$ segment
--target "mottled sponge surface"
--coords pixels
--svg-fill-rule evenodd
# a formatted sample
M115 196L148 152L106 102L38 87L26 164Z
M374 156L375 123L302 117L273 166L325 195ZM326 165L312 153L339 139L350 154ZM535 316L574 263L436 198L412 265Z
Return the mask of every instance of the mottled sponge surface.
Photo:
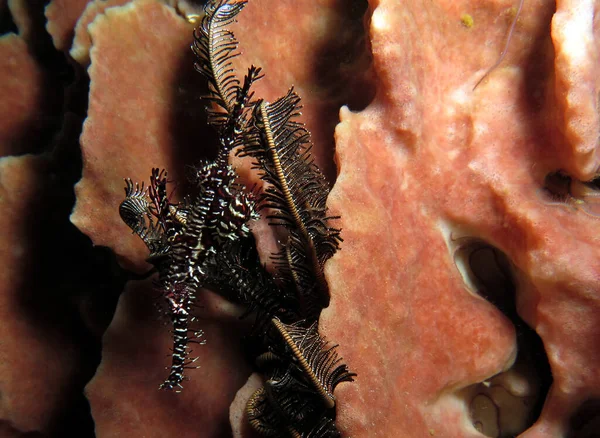
M47 19L47 23L46 28L48 32L52 37L53 43L58 50L65 51L70 47L74 36L74 29L80 17L90 0L52 0L45 9L45 15Z
M266 77L256 84L256 95L272 102L293 86L302 98L303 120L313 135L315 160L334 185L328 202L332 214L341 216L343 246L326 267L332 303L322 314L319 331L335 344L357 380L337 387L337 424L344 437L474 437L491 436L562 437L592 429L600 397L600 271L598 181L598 64L599 3L592 0L524 0L519 15L519 1L436 0L424 2L315 0L251 0L232 27L241 44L234 66L241 76L252 63L262 67ZM182 395L157 390L168 371L171 333L153 303L161 301L150 280L129 282L121 294L103 283L116 274L125 283L123 271L91 259L91 244L112 250L122 267L137 274L147 272L146 248L118 218L125 177L147 181L152 167L167 168L172 181L184 181L187 167L216 152L216 134L205 124L205 81L193 70L192 31L200 1L118 0L0 0L0 19L10 32L0 37L0 197L2 227L0 285L0 435L10 437L31 432L57 436L77 418L87 418L97 437L251 436L243 406L260 381L243 352L243 335L249 330L238 309L206 291L198 291L197 323L207 342L195 349L200 369L189 371ZM70 220L89 240L67 222L79 165L83 167ZM247 162L234 161L245 181L255 178ZM514 29L502 62L486 76L502 52L513 21ZM86 395L94 424L79 409ZM258 238L267 262L266 239ZM257 234L265 231L264 221L253 228Z
M220 298L206 291L198 294L196 315L198 319L197 328L203 329L206 345L195 345L191 357L199 357L197 370L187 370L188 379L184 383L184 390L180 393L158 389L168 373L172 337L167 316L159 317L156 307L158 295L150 282L130 282L121 296L113 319L103 338L102 361L94 377L86 387L85 393L90 403L97 437L134 436L158 437L164 436L199 437L221 437L230 435L229 406L251 372L244 357L240 339L243 332L249 329L248 325L239 321L239 311Z
M3 267L0 273L0 337L2 341L0 352L0 377L2 397L0 405L0 420L7 428L3 432L47 431L64 404L80 361L78 349L65 321L59 324L55 316L67 314L63 309L56 309L56 299L50 298L61 293L40 278L44 276L43 269L39 264L46 258L49 248L40 241L40 236L50 231L44 222L49 225L53 222L48 213L52 205L52 188L44 185L49 169L48 157L27 155L22 157L7 157L0 160L0 203L4 212L0 220L3 231L0 252ZM30 301L37 301L36 306L44 304L52 308L54 314L43 317L31 307L26 304ZM36 211L37 217L29 216Z
M11 33L0 36L0 77L3 78L0 82L0 156L16 155L40 150L41 139L48 139L51 134L60 124L59 117L62 101L57 81L45 74L43 67L37 62L30 51L26 39L22 36Z
M598 75L598 60L600 45L597 38L599 25L596 17L600 8L597 2L589 0L581 1L557 1L557 9L552 19L551 28L551 36L555 52L554 63L555 76L553 90L555 97L556 110L554 115L560 135L556 153L561 160L562 168L579 179L586 180L592 179L598 174L600 167L600 157L598 153L598 137L600 133L600 79Z
M153 167L167 168L174 181L181 179L186 165L192 165L209 152L213 135L204 122L204 104L199 101L205 86L193 69L193 58L189 46L193 27L171 9L160 2L153 0L130 3L120 7L108 8L93 21L89 28L92 40L88 113L81 138L83 161L83 178L76 186L77 202L71 220L97 244L111 247L127 266L144 270L145 247L121 220L117 208L124 197L124 178L128 177L140 182L148 178Z
M328 202L333 212L342 216L344 247L326 266L332 301L321 317L322 332L338 344L349 366L358 372L357 383L339 386L338 426L344 436L365 437L481 436L478 430L494 437L507 434L502 418L513 413L491 394L487 419L472 421L480 412L469 388L509 369L518 355L519 327L489 301L472 280L477 259L461 257L476 242L506 255L514 284L515 304L519 316L541 336L554 379L540 417L523 437L559 437L568 434L571 416L585 401L600 397L600 324L600 221L585 208L594 199L577 199L545 189L547 176L560 170L574 179L591 179L597 171L598 110L596 100L598 26L593 21L596 5L592 2L558 2L556 14L550 2L525 1L503 63L473 89L499 55L515 12L506 1L482 4L470 2L401 3L383 0L371 2L370 35L378 87L375 99L364 111L354 113L343 108L336 132L336 158L340 174ZM522 396L536 392L535 373L523 372Z

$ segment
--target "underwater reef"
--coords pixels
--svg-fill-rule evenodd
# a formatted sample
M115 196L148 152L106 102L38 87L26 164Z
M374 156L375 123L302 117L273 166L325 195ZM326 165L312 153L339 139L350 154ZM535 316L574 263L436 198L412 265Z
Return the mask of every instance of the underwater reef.
M251 0L227 26L239 42L240 55L230 60L240 82L250 65L260 66L265 77L251 86L255 97L274 103L292 87L301 99L301 120L311 135L313 160L332 189L327 197L327 214L343 240L323 268L330 299L318 317L318 332L273 322L276 329L303 354L302 339L326 339L355 376L339 385L327 415L336 426L302 432L294 425L266 427L278 414L295 411L299 425L313 414L300 398L261 417L253 401L266 379L255 362L256 347L251 338L258 328L244 306L212 290L197 291L192 312L204 342L193 346L196 369L187 369L180 393L159 388L172 364L173 332L144 244L118 215L127 178L142 183L154 168L168 169L169 203L183 206L172 219L188 214L181 197L192 169L217 157L223 138L210 119L211 84L194 67L194 30L206 16L203 0L0 0L0 195L2 232L0 251L0 437L246 437L271 436L592 438L600 435L600 179L599 131L600 1L584 0L433 0ZM249 223L264 272L275 270L271 255L285 246L262 210L262 219ZM250 194L260 190L264 183L249 159L231 153L228 160ZM301 381L300 393L312 394ZM294 358L296 369L306 364Z

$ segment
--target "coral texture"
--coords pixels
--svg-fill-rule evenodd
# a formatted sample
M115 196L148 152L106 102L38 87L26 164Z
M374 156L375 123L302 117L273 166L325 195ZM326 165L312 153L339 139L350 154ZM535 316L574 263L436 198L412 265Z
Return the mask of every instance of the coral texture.
M174 11L158 1L142 1L108 9L96 18L90 28L93 45L88 73L91 79L88 112L81 139L84 163L83 178L76 188L78 201L71 220L98 245L110 246L130 266L135 265L138 270L146 267L143 247L114 213L123 196L123 178L128 175L140 181L144 180L152 167L164 167L169 170L172 178L177 179L186 164L193 164L206 152L202 146L203 138L211 139L211 134L203 124L203 105L198 101L204 86L191 67L193 63L189 43L192 27L181 18ZM123 52L133 54L123 60Z
M80 359L78 350L68 323L43 314L37 307L44 301L64 316L64 310L56 309L51 300L43 296L57 293L52 284L41 281L44 277L36 261L44 260L50 241L39 238L49 232L53 221L44 221L44 217L53 204L53 188L45 184L50 167L48 157L27 155L22 157L6 157L0 161L0 196L3 212L1 226L5 233L1 245L0 256L3 266L0 276L1 318L0 336L2 343L0 358L0 380L2 384L2 401L0 416L7 429L15 432L48 431L64 405L73 385ZM35 308L28 305L30 301L37 301ZM33 211L37 211L37 217L28 216ZM32 276L37 271L38 276Z
M20 154L39 150L40 144L40 137L48 137L48 133L57 127L57 111L60 110L61 100L53 88L57 85L55 81L44 75L43 69L36 61L28 49L26 41L21 36L13 34L7 34L0 37L0 55L4 61L0 64L0 77L4 78L0 83L0 94L2 98L0 102L0 156Z
M45 15L47 19L47 31L52 37L54 45L57 49L62 51L66 50L70 47L74 34L74 29L76 24L89 1L90 0L53 0L45 9Z
M506 1L476 8L469 2L441 2L418 6L382 0L374 3L370 31L378 88L375 100L360 114L343 109L336 133L336 156L340 173L329 200L330 207L342 217L345 247L326 267L333 300L322 316L323 332L344 346L345 359L360 372L356 384L339 387L338 425L347 436L481 436L478 430L491 437L512 434L503 417L515 415L491 394L487 417L473 422L481 413L468 388L507 370L527 352L527 345L518 345L522 324L510 324L516 313L541 336L554 380L539 419L522 437L559 437L568 434L571 416L587 400L600 396L598 335L600 247L600 222L580 208L586 201L558 200L545 187L546 176L560 169L575 178L594 176L598 113L595 106L596 56L585 55L594 48L593 3L559 3L556 15L548 2L525 1L505 61L474 90L477 81L502 50L503 40L492 34L497 18L506 14ZM507 286L495 293L501 299L514 294L513 311L493 306L492 289L476 266L483 253L468 249L483 246L505 253L510 268L499 269ZM510 386L506 391L532 397L539 389L539 363L526 359L520 388ZM468 12L475 26L466 28L460 18ZM554 125L554 116L559 115L564 124Z
M325 265L332 303L321 315L319 331L333 342L357 379L337 388L337 427L345 437L589 437L600 431L600 236L599 172L599 0L522 0L442 0L416 2L392 0L250 0L233 29L244 53L233 61L239 75L252 63L262 67L266 77L255 85L256 95L273 101L293 86L302 98L303 120L312 134L315 160L334 186L327 203L342 229L342 249ZM215 155L217 140L205 120L206 83L193 68L192 31L200 16L202 0L0 0L0 103L0 195L2 235L0 239L0 436L194 437L253 436L245 411L246 402L262 380L254 371L243 337L250 329L239 308L206 291L198 291L197 324L207 342L194 348L200 369L189 370L182 394L157 390L168 373L170 334L154 304L158 295L148 277L147 250L119 218L118 207L124 196L123 177L147 181L151 167L168 168L170 181L184 182L188 166ZM264 220L253 226L264 262L277 243ZM257 180L247 160L231 157L246 184ZM486 74L500 57L514 21L503 62ZM185 193L179 186L171 196L178 199Z
M73 29L74 35L73 44L69 52L72 58L78 62L84 67L88 67L90 62L90 56L89 52L92 44L89 27L96 17L104 12L107 8L125 5L130 0L108 0L104 1L97 1L89 2L82 13Z

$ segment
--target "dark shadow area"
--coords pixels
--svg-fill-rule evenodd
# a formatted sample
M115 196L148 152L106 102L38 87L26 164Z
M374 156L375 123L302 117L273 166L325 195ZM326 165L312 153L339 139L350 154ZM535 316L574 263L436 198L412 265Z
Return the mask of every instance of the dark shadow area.
M51 0L29 0L14 3L22 9L24 13L20 15L22 22L17 21L16 24L19 29L20 35L26 39L31 52L38 61L46 68L51 68L57 59L64 57L61 53L55 50L51 37L46 30L47 20L45 16L45 7L49 4Z
M318 87L326 90L330 98L340 101L339 106L348 105L351 110L359 111L365 108L372 100L375 94L375 87L374 78L371 73L372 63L372 55L368 38L368 24L370 17L366 17L368 10L368 2L364 0L352 0L348 1L338 1L336 19L331 21L324 44L316 50L313 60L313 64L315 83Z
M570 432L567 436L567 438L600 438L600 399L589 399L582 404L575 412L571 418L569 426L570 426Z
M600 178L596 178L590 181L581 181L574 179L567 174L559 170L548 174L545 179L544 184L544 189L549 197L554 201L559 202L567 202L570 198L583 199L592 196L600 196Z
M0 36L8 33L12 33L16 34L18 33L18 29L14 21L11 13L7 5L7 0L0 0Z
M179 195L185 194L186 178L190 173L190 166L195 167L203 159L214 159L219 147L219 142L217 134L213 128L208 125L206 109L209 102L203 99L208 94L207 81L194 67L195 57L190 49L181 52L178 64L173 66L177 73L172 87L173 91L170 104L171 112L169 123L169 129L172 135L176 146L172 152L176 169L172 169L178 179L177 183ZM190 45L193 40L192 30L190 27Z
M557 171L551 173L546 176L542 193L545 200L548 204L563 205L583 212L589 216L598 219L600 218L600 179L597 178L593 180L584 182L573 178L561 171Z
M73 70L69 65L64 54L55 50L50 35L45 31L46 19L43 11L49 0L33 0L19 3L25 13L19 16L23 23L16 23L9 8L0 6L0 31L13 31L23 38L27 44L28 50L41 70L40 83L35 86L39 89L35 108L20 127L20 131L11 136L10 143L4 146L6 155L18 155L28 153L39 153L47 150L53 138L61 127L61 114L65 101L64 88L73 81Z
M535 138L537 142L529 142L532 152L541 157L547 156L549 147L556 142L556 136L549 131L547 121L554 109L554 105L552 101L554 93L554 70L555 54L551 36L551 21L556 8L548 4L549 7L538 8L537 12L540 16L536 19L543 23L534 29L529 29L527 35L527 44L520 49L524 51L519 57L524 87L520 92L520 100L523 112L529 115L526 123L521 124L522 129L526 130L523 138ZM544 148L537 148L535 144L544 145ZM517 30L520 25L517 21Z
M311 61L313 72L311 76L314 82L314 87L319 89L324 100L332 104L317 107L321 112L316 119L320 121L323 131L327 134L324 138L328 139L328 144L315 145L324 159L322 170L332 184L334 184L337 173L333 159L335 147L334 134L335 128L339 121L339 109L346 104L352 111L359 111L367 107L375 96L376 86L372 66L372 55L368 37L368 25L370 18L367 0L356 0L344 1L340 0L335 4L336 12L335 19L331 20L327 27L327 38L323 38L323 44L317 48Z
M94 425L87 400L83 394L83 388L93 376L101 358L101 336L111 320L120 293L126 280L126 275L117 264L114 255L107 249L93 246L90 240L71 224L69 218L75 199L73 187L81 175L81 155L78 139L81 128L81 119L71 118L66 114L64 128L53 146L54 153L49 160L49 165L36 175L40 189L30 201L20 232L29 244L28 253L31 257L21 267L18 297L22 313L21 318L26 318L29 325L53 340L72 347L77 353L77 372L72 376L65 394L64 405L59 408L47 436L69 436L94 437Z
M572 198L570 190L571 190L571 177L560 171L554 172L547 175L544 182L544 191L551 202L568 202Z
M539 417L552 381L551 371L543 343L539 335L524 322L517 312L516 301L516 291L517 287L512 265L504 253L483 241L476 239L465 239L465 243L455 252L455 262L464 266L462 272L471 289L496 307L511 321L516 330L517 356L514 364L509 370L475 386L479 386L471 404L471 415L474 426L486 436L503 437L513 437L528 429ZM526 381L531 389L531 395L524 397L513 395L508 387L513 373ZM489 413L495 409L494 414Z
M543 108L547 108L548 100L551 95L551 88L554 84L551 79L554 71L554 50L551 35L551 21L555 10L551 7L539 8L538 13L543 14L543 18L537 18L544 24L537 28L537 33L532 33L528 34L528 39L527 50L524 54L523 69L524 69L523 76L525 83L525 91L523 95L529 113L536 114L540 112ZM538 134L545 131L541 126L531 126L531 131Z
M29 245L28 252L31 256L20 268L19 301L21 312L20 318L27 318L27 324L42 333L46 333L49 339L64 343L76 351L77 370L69 382L64 394L64 404L57 408L57 413L44 436L51 437L74 436L85 438L95 436L94 425L89 404L83 393L84 387L93 376L101 359L101 337L112 319L120 293L128 277L118 265L112 252L105 248L97 247L70 222L69 216L75 202L74 185L82 175L82 161L79 138L86 113L89 81L78 65L67 61L63 54L42 56L40 62L50 62L45 66L54 94L61 95L61 109L54 114L61 123L61 132L48 132L49 140L38 136L39 150L48 153L48 165L35 175L35 184L39 187L34 198L29 200L28 213L21 226L20 233Z

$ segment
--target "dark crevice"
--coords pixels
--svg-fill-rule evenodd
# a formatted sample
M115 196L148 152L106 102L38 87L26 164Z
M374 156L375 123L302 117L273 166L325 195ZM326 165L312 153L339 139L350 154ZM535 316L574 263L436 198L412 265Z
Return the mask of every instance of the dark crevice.
M365 108L372 100L375 94L375 85L371 74L372 58L368 38L368 29L364 26L367 22L368 2L364 0L352 0L339 5L337 20L331 22L328 32L330 36L337 35L337 38L329 37L315 52L313 61L315 82L318 87L327 91L328 95L338 99L343 98L342 105L348 105L353 111L359 111Z
M64 344L73 346L75 353L73 358L77 363L77 368L71 376L65 392L64 402L48 427L48 436L60 436L75 435L84 438L94 436L94 425L89 404L83 393L83 389L95 373L101 359L101 337L111 320L121 291L127 278L125 273L118 265L114 254L106 248L97 247L69 221L69 216L75 201L73 186L81 174L81 153L77 141L82 125L75 120L68 120L53 146L53 151L48 166L38 176L43 184L36 197L30 201L27 218L22 223L22 233L34 247L30 252L31 256L22 267L19 301L23 318L28 319L28 324Z
M346 104L352 111L359 111L367 107L374 97L376 88L372 65L372 54L370 49L367 24L370 19L370 11L366 0L337 1L336 19L329 22L327 28L328 38L324 39L322 44L316 48L310 61L312 65L314 86L320 90L324 102L330 101L333 105L316 107L322 113L317 115L322 127L327 127L327 144L315 144L320 151L326 151L318 165L330 182L334 183L337 173L333 159L335 147L334 132L339 120L339 108Z
M571 182L571 177L560 171L554 172L547 175L544 182L544 191L551 201L558 202L567 202L572 197L570 192Z
M217 133L207 122L206 102L202 97L208 95L208 85L206 79L194 69L195 58L192 51L187 47L181 50L179 61L175 67L178 71L171 86L172 90L170 108L172 109L169 119L169 131L173 137L173 144L177 146L171 150L173 161L175 168L167 169L171 179L184 180L186 176L193 174L193 168L208 158L212 159L216 156L218 143ZM192 33L190 29L190 43L192 40ZM187 193L178 193L178 197ZM184 187L178 187L179 191Z
M567 202L572 199L583 201L587 201L591 198L595 198L600 196L600 177L587 181L580 181L561 171L556 171L547 175L544 182L544 189L549 197L553 200L559 202Z
M83 392L86 385L96 372L101 360L101 337L111 320L121 291L126 280L125 274L117 264L114 254L109 249L97 247L69 221L69 216L75 203L74 184L81 178L82 164L79 138L87 110L87 96L89 80L80 67L54 48L50 35L46 32L44 10L48 0L23 2L28 22L19 23L28 33L22 36L42 73L36 113L15 136L11 146L11 153L44 153L47 160L29 183L40 186L26 208L27 216L22 220L20 233L29 249L27 260L19 266L18 318L56 345L66 347L65 356L74 361L74 365L64 364L72 372L67 383L61 390L60 406L56 406L50 424L45 425L44 430L25 434L15 431L20 436L58 437L62 436L95 437L95 427L89 403ZM0 32L21 33L5 1L0 0ZM0 425L0 435L4 436L2 425ZM7 437L13 432L7 430Z
M55 339L73 347L77 368L70 377L68 387L64 389L64 399L44 434L51 437L73 435L84 438L95 437L94 426L89 403L83 393L84 387L94 375L101 360L101 337L112 319L119 296L128 278L126 273L120 268L112 251L106 248L93 246L91 240L77 229L69 220L75 201L74 184L81 178L82 160L79 139L86 110L73 103L73 97L87 92L88 80L82 79L71 84L65 102L61 130L45 145L47 165L36 174L40 187L27 209L28 215L23 222L21 232L32 245L31 256L20 268L19 302L23 318L28 319L28 324Z
M18 17L15 13L16 23L19 30L19 35L24 38L28 45L31 52L39 63L46 68L51 69L56 59L61 57L62 53L58 52L55 48L53 44L52 38L46 29L47 21L45 14L45 9L51 0L27 0L14 3L21 11Z
M64 91L74 82L73 68L69 64L65 55L54 48L52 40L45 28L47 21L44 15L44 8L49 1L35 0L22 3L24 13L20 23L15 23L9 7L0 0L0 32L8 31L18 33L27 44L29 53L33 58L41 72L39 83L35 85L37 91L35 108L31 106L28 116L12 134L9 143L5 145L4 155L19 155L27 153L39 153L48 151L54 137L61 128L62 121L61 116L65 101Z
M566 438L596 438L600 437L600 399L588 399L578 408L572 416L569 425L569 433Z
M464 390L470 397L470 414L475 428L485 435L492 437L513 437L525 431L539 418L542 408L552 382L552 374L543 343L538 334L525 323L518 313L516 303L516 293L517 287L512 265L504 253L483 241L476 239L465 239L465 243L455 252L455 260L466 282L471 290L498 308L513 324L516 330L517 356L513 365L509 370ZM527 394L518 394L509 387L514 375L528 382L529 390Z
M532 32L528 33L528 41L527 48L522 48L527 51L524 53L523 70L523 76L525 84L525 91L522 95L524 99L523 102L531 114L539 114L547 107L551 99L553 82L551 79L554 68L555 56L553 43L550 37L551 33L551 22L554 12L554 8L540 8L537 12L539 15L538 22L540 25ZM543 125L543 117L532 121L531 132L539 133L545 131Z
M573 178L560 170L549 174L545 178L543 191L545 199L550 203L567 205L578 209L593 217L600 218L600 177L589 181L581 181Z
M7 5L6 0L0 0L0 36L6 34L11 33L18 34L18 29L14 21L11 13Z

